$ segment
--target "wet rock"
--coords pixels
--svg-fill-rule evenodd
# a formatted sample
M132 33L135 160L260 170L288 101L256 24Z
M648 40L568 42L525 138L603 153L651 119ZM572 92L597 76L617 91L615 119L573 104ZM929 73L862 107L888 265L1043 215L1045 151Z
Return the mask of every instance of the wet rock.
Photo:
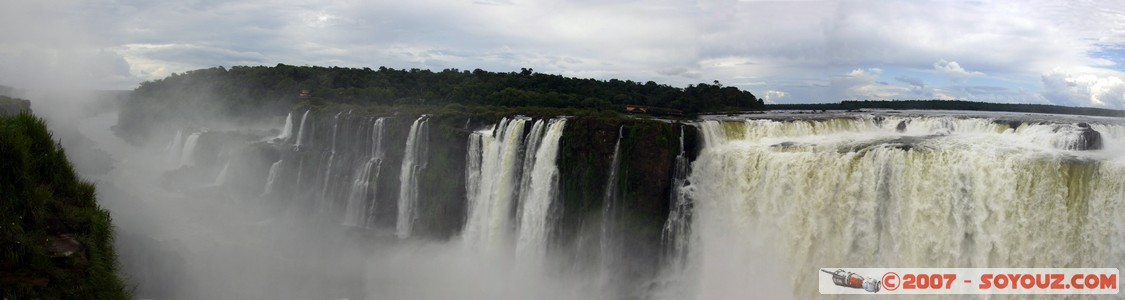
M1103 148L1103 141L1100 133L1092 128L1087 123L1078 123L1080 137L1078 144L1075 150L1098 150Z
M1063 125L1057 125L1051 132L1062 135L1055 140L1055 146L1060 149L1081 151L1092 150L1098 150L1103 148L1103 141L1100 133L1092 128L1086 123L1079 123L1074 127Z
M896 126L896 131L899 132L903 132L906 130L907 126L907 121L903 120L905 121L900 121Z
M85 253L85 248L83 244L75 239L72 234L64 234L47 238L47 248L51 259L59 263L67 264L67 261L71 259L73 266L79 268L85 268L88 264L88 260Z

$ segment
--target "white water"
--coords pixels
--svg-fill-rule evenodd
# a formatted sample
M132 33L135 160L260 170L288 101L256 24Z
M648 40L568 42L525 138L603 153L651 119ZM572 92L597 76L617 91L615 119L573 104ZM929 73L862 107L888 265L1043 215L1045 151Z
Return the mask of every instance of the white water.
M471 143L479 143L480 159L478 174L472 174L467 178L467 182L476 182L475 195L468 195L471 200L468 212L468 217L462 235L463 240L470 246L488 252L497 252L510 247L512 224L510 213L517 198L520 181L521 161L521 149L525 124L530 119L519 117L510 119L506 118L489 130L483 130L472 133L470 148L474 147Z
M274 138L275 139L284 141L288 139L292 134L293 119L292 112L289 112L287 116L283 127L279 135Z
M180 158L180 166L187 166L194 165L195 148L196 148L198 140L200 136L201 132L195 132L187 137L184 143L182 154Z
M889 118L880 126L871 118L781 122L768 120L708 121L700 123L705 145L693 166L687 193L695 200L690 264L696 279L687 298L714 299L748 294L761 298L815 298L818 267L1115 267L1125 266L1125 222L1119 217L1125 214L1125 168L1122 126L1092 125L1105 138L1105 150L1071 151L1058 148L1074 135L1068 131L1053 129L1075 125L1025 124L1014 129L985 118L915 117ZM905 132L896 132L896 123L909 120Z
M336 154L336 149L338 133L339 120L340 116L343 112L338 112L333 118L333 124L332 135L329 158L328 158L325 169L325 173L320 196L317 202L320 208L321 213L332 212L332 201L326 197L332 178L332 173L333 165Z
M623 138L624 126L621 126L616 140L603 196L603 206L600 227L599 255L600 263L598 269L600 278L599 282L603 285L601 289L608 294L617 289L613 281L613 271L616 267L616 255L620 249L619 244L621 238L616 227L617 215L621 213L618 201L617 185L620 162L620 155L621 142Z
M231 161L228 160L221 169L212 185L215 186L219 186L226 182L227 180L229 169L231 165Z
M179 165L181 161L181 157L183 144L183 130L178 130L176 134L167 147L166 150L168 154L168 161L173 164Z
M304 137L305 126L309 113L312 110L306 110L302 117L298 131L297 140L295 144L295 147L300 148L302 144Z
M530 130L526 136L524 146L524 156L522 160L521 176L519 181L518 194L519 197L516 203L517 211L516 227L518 228L521 221L519 217L522 215L523 207L530 195L531 181L531 172L535 165L536 150L541 140L546 120L535 120Z
M343 225L357 227L368 227L371 223L370 217L376 213L376 207L373 201L368 200L377 194L377 185L373 184L379 177L385 154L383 147L384 118L378 118L373 122L371 132L371 147L368 158L361 167L357 169L350 189L344 216Z
M418 194L417 174L424 165L419 163L418 159L424 159L428 116L424 115L414 121L408 134L400 176L400 190L398 202L396 225L396 237L401 238L406 238L411 236L415 214L414 209L416 205Z
M279 160L272 164L268 172L267 178L263 192L260 194L263 196L271 194L273 191L275 182L280 174L280 167L283 161L284 160Z
M560 141L565 125L566 120L562 118L549 120L546 131L535 147L529 147L527 151L535 153L530 159L534 161L533 166L529 172L524 174L523 178L529 178L530 184L525 194L521 194L521 201L519 213L520 219L516 247L517 256L525 261L537 261L546 255L548 236L551 229L548 223L550 208L557 197L558 189L558 170L556 162ZM537 125L542 124L540 119Z
M679 138L679 153L675 159L671 188L669 198L671 202L670 212L662 232L662 244L667 249L666 254L670 256L667 262L674 268L680 268L686 261L687 249L690 243L690 226L692 211L692 204L684 188L687 183L687 177L691 167L686 154L684 142L684 127L681 127Z

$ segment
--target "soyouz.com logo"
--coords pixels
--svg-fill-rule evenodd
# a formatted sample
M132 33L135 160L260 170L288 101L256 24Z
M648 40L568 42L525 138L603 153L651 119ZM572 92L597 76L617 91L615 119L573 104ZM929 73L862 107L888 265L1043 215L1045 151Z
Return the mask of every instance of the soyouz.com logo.
M820 294L1118 294L1120 283L1119 269L1115 268L822 268L818 270L819 284Z

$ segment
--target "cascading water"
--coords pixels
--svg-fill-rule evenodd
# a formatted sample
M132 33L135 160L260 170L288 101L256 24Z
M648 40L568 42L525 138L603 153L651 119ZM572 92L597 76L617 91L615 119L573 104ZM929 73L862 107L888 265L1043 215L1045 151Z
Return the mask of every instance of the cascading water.
M530 172L523 174L523 178L529 178L529 186L521 196L520 213L516 250L518 257L524 260L537 260L543 257L547 249L547 240L550 229L548 213L553 201L557 198L558 186L558 169L556 162L560 141L567 119L559 118L550 120L546 126L546 132L533 148L529 143L528 151L535 154L528 158L534 162ZM536 124L541 124L542 120Z
M698 274L693 297L706 299L745 295L806 298L817 297L817 269L829 266L866 267L1080 267L1125 265L1125 248L1106 242L1125 240L1125 224L1120 217L1125 211L1121 197L1125 192L1125 162L1121 157L1121 125L1088 125L1102 134L1105 150L1073 151L1084 138L1074 138L1083 130L1061 130L1057 128L1085 128L1080 124L1021 123L1016 126L979 117L890 117L837 118L822 120L709 120L699 124L706 144L692 167L687 193L695 202L690 263Z
M414 121L408 134L400 176L400 189L395 233L398 238L406 238L411 236L415 214L414 209L416 205L418 196L418 188L417 177L420 169L426 167L424 163L428 130L427 126L428 116L424 114Z
M279 160L273 163L269 169L266 182L263 191L260 195L264 196L273 193L274 185L280 175L280 168L282 164L283 160Z
M624 136L624 125L619 130L617 139L615 143L609 174L606 183L603 198L603 203L600 230L599 253L600 265L599 272L603 290L609 293L616 288L613 281L616 261L618 253L621 249L619 232L617 227L618 215L621 211L618 189L618 174L620 170L620 158L621 142Z
M373 184L379 177L385 154L383 147L383 141L385 118L378 118L373 122L371 132L371 147L368 158L361 167L357 169L348 196L343 225L357 227L370 227L372 223L369 218L375 215L377 207L373 201L368 200L376 195L377 184Z
M179 165L181 162L181 157L183 145L183 130L178 130L173 138L170 142L166 149L168 156L168 162Z
M194 165L195 151L201 132L195 132L188 136L185 140L181 157L180 158L180 166L187 166Z
M536 150L540 142L544 128L545 120L540 119L535 121L532 126L526 137L524 145L524 156L522 160L521 176L520 177L518 192L519 197L516 203L517 208L516 219L518 227L521 220L517 217L522 216L523 207L530 195L531 179L530 175L535 164Z
M219 186L226 182L229 174L228 174L231 164L232 163L228 160L223 166L220 171L217 175L215 180L212 185L215 186Z
M326 197L332 180L332 172L334 160L336 156L336 152L337 140L340 116L343 112L338 112L333 118L332 136L330 144L330 150L323 178L323 182L318 204L322 213L330 212L333 201L331 201Z
M305 134L304 134L309 113L312 110L306 110L301 119L298 131L297 139L295 145L296 148L300 148L305 138Z
M467 181L476 183L475 195L467 195L471 200L468 212L468 217L462 237L469 245L487 251L507 248L510 242L511 218L510 213L517 199L520 180L522 143L524 139L524 128L529 119L518 117L511 119L505 118L491 129L472 132L470 143L479 143L480 154L479 173L469 175Z
M684 139L684 127L681 127L679 137L679 153L675 159L672 176L672 184L669 197L671 201L670 212L662 231L662 241L667 252L668 262L673 268L680 268L685 263L690 239L690 224L693 210L692 203L684 189L691 167L685 150Z
M283 141L287 140L292 135L293 117L292 112L289 112L287 116L283 127L279 133L274 139Z

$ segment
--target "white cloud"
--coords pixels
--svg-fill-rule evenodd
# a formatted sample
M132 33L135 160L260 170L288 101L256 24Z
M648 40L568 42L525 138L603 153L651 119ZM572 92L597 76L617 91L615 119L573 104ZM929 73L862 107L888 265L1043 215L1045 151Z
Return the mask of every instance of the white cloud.
M1042 75L1043 90L1042 94L1046 99L1054 103L1066 105L1090 105L1103 107L1120 108L1125 107L1125 82L1117 75L1100 76L1091 74L1077 75L1056 71Z
M955 61L947 61L943 59L933 63L933 69L947 76L953 81L962 82L966 81L970 77L979 76L983 76L984 73L966 70Z
M779 104L778 100L786 97L787 93L783 91L772 90L768 90L760 97L764 103L769 104Z
M124 0L108 2L10 2L0 12L1 53L67 52L71 49L118 54L97 65L112 65L124 59L127 68L94 68L127 72L99 77L134 83L196 68L242 64L336 65L353 67L450 68L510 71L525 67L572 76L656 81L678 86L715 80L761 93L784 92L781 101L838 101L844 98L912 98L934 96L1005 101L1067 101L1071 104L1125 107L1100 90L1112 90L1112 76L1113 60L1090 55L1102 48L1125 46L1125 4L1117 1L1058 3L1051 1L994 2L990 1L736 1L732 0L580 1L549 0L537 1L486 0L346 1L280 0L206 1L189 2ZM1066 81L1045 75L1057 69L1068 70L1072 82L1092 82L1090 92L1067 92ZM25 65L12 55L1 57L4 67L24 69L51 63L48 59L32 59ZM933 73L950 79L954 87L934 83ZM1001 89L980 88L982 81ZM1079 79L1090 73L1100 80Z

